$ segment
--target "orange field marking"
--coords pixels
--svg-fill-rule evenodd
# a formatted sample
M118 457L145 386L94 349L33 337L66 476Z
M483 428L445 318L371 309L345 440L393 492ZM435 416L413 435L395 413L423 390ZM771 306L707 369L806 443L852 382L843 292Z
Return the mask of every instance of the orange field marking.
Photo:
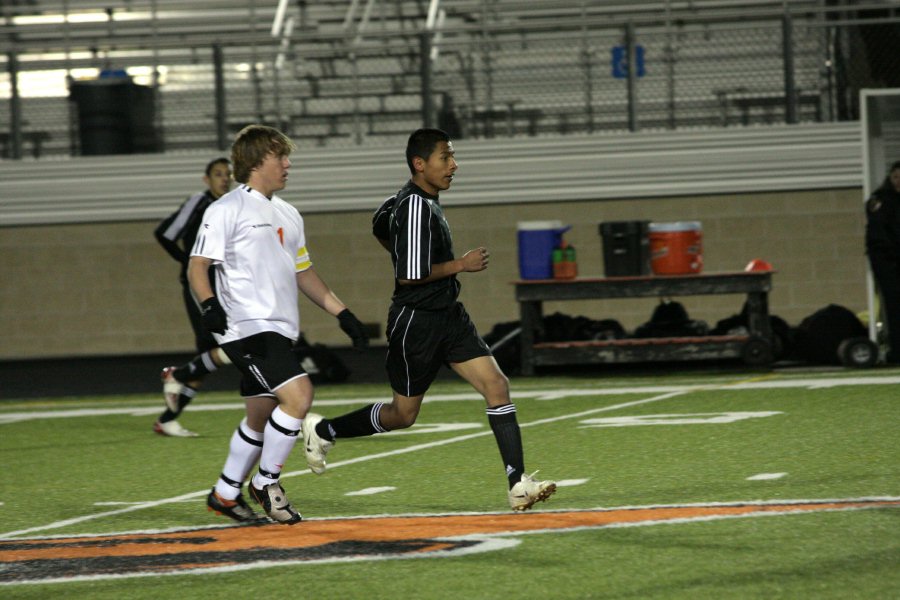
M202 572L259 564L378 558L421 555L474 547L483 542L485 537L603 527L836 510L850 510L900 506L898 499L794 502L775 504L723 504L576 511L432 516L399 516L312 520L290 527L278 524L169 532L0 540L0 584L169 573Z

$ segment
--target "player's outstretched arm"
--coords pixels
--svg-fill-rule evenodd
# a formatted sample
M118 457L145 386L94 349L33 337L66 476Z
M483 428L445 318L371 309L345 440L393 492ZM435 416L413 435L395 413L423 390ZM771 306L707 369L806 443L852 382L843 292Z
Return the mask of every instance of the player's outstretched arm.
M296 273L296 278L298 289L314 303L321 308L330 314L336 316L347 307L344 304L317 273L314 267L310 267L303 271Z
M311 267L296 274L298 289L317 305L330 314L337 317L341 328L352 340L354 348L361 350L368 346L368 339L364 327L357 317L343 304L317 273L314 268Z

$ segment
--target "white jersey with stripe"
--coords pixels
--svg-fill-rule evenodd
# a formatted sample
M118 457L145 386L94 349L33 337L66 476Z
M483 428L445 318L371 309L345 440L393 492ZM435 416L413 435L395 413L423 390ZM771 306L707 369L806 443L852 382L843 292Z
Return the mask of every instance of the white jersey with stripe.
M220 345L266 331L279 333L293 340L299 337L298 289L295 274L307 270L312 264L307 250L303 220L297 209L275 195L270 199L246 185L240 185L207 208L191 255L211 259L215 270L217 295L228 317L228 328L224 334L215 336Z

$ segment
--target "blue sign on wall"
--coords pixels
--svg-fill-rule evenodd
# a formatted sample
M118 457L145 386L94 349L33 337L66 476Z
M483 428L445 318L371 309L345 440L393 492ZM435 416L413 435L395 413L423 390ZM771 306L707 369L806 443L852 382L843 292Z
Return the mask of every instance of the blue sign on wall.
M614 46L612 49L612 76L615 78L628 78L628 73L627 47L623 46ZM644 60L644 47L641 45L635 45L635 60L637 71L637 77L641 77L645 75Z

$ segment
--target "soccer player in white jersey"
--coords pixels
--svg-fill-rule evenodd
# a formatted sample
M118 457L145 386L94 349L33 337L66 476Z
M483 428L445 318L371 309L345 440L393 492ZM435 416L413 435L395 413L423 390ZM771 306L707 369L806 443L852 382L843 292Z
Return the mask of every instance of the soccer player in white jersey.
M313 398L313 386L291 349L299 334L298 290L324 310L338 318L341 328L350 336L356 348L366 347L368 340L360 323L315 271L307 249L303 218L295 208L274 194L285 187L291 163L289 156L295 145L278 129L252 124L239 132L231 149L235 180L241 184L207 208L188 265L188 280L200 306L204 325L213 333L221 348L242 373L241 393L246 402L246 416L233 435L223 471L206 500L209 509L239 521L254 521L259 518L244 500L240 491L244 480L258 461L258 469L248 484L248 492L272 520L288 524L299 522L302 515L291 505L279 481L280 472L293 447ZM215 294L210 278L210 265L215 276Z

